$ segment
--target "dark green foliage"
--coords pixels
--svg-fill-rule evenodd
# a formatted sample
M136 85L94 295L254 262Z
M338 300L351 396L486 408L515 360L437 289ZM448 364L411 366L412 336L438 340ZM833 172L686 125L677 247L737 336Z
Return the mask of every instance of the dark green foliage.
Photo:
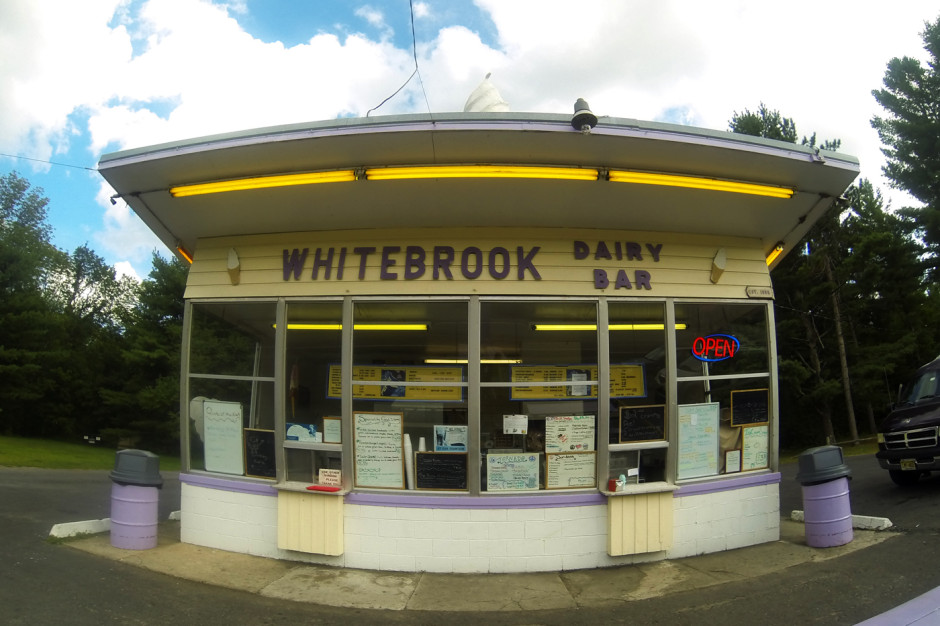
M152 271L149 278L140 286L138 306L130 315L120 354L121 379L101 391L101 399L114 416L106 433L114 438L142 437L147 443L148 450L175 451L178 447L179 419L179 382L181 335L183 312L183 294L189 266L176 259L168 261L154 253Z
M883 171L896 188L905 190L922 203L923 207L904 207L901 213L915 221L918 233L929 248L935 270L940 264L940 158L940 70L940 17L934 23L926 23L922 37L928 56L926 65L911 57L895 58L888 63L884 78L884 87L873 91L873 96L886 111L886 116L873 118L872 125L878 132L887 161Z
M85 245L68 254L52 246L46 216L47 198L14 172L0 178L0 433L81 441L84 435L105 435L109 444L131 444L156 450L175 451L178 446L179 357L184 285L188 266L154 255L154 272L140 285L128 278L117 278L114 269Z

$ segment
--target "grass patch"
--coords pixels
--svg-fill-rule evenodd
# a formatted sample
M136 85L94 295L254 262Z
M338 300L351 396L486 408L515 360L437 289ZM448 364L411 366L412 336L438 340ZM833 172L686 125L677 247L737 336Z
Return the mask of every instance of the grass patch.
M877 452L878 448L876 440L873 438L861 440L859 444L854 446L849 443L835 444L841 447L844 457L874 454ZM780 463L796 462L801 454L808 448L796 450L780 450Z
M114 469L116 451L107 447L90 445L86 443L72 443L50 440L0 436L0 466L31 467L50 469ZM178 458L160 455L160 470L179 471L180 463Z

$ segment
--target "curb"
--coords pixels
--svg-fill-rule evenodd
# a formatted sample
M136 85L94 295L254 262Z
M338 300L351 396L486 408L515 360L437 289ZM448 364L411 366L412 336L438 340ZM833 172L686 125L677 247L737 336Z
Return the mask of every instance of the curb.
M888 518L860 515L852 515L852 527L856 529L880 531L893 527L893 523ZM795 510L791 512L790 519L796 522L805 522L804 516L804 512L800 510Z

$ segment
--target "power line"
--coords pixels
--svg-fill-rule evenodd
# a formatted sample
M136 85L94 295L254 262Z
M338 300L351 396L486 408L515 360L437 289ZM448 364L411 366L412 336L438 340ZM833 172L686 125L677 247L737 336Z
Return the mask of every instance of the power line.
M4 153L0 153L0 156L16 159L24 160L57 166L74 168L88 171L97 172L96 168L89 167L65 163L57 162L11 154Z
M425 88L424 87L422 78L420 74L416 49L416 38L414 22L414 15L413 0L409 0L411 28L412 34L413 53L414 63L414 70L407 80L393 93L376 106L368 110L366 116L367 118L374 111L382 106L396 95L410 82L413 77L417 74L429 113L431 113L430 107Z

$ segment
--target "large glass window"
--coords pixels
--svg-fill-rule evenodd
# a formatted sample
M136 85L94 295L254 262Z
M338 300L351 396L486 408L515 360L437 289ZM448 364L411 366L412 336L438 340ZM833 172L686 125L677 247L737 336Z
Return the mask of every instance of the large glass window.
M345 488L498 494L607 487L621 479L625 485L701 478L769 468L774 424L768 304L751 302L686 302L627 300L453 298L388 300L351 298L313 301L282 300L279 313L278 302L191 302L187 388L189 468L221 474L326 484L341 480ZM607 337L599 336L598 311L606 311ZM282 348L275 390L275 345L282 340Z
M275 478L275 452L273 435L275 426L274 369L275 303L260 303L192 304L188 382L190 468L233 475Z
M481 302L481 338L480 443L482 455L481 486L486 492L509 492L594 487L596 483L597 419L597 315L595 302L563 301L504 302Z
M680 303L676 305L676 360L678 364L678 461L677 476L678 480L768 468L772 421L768 342L767 305L761 304Z
M342 468L342 444L343 428L341 404L342 314L342 303L337 300L311 303L290 302L287 307L286 378L284 382L285 406L284 439L286 480L314 483L328 482L326 475L321 476L321 470L340 472Z
M662 302L612 302L608 304L609 352L610 374L610 402L609 431L610 457L608 482L612 479L626 485L632 484L665 481L669 435L667 425L667 379L665 308Z
M468 488L469 430L467 407L468 301L416 301L361 301L354 305L352 383L353 411L354 483L356 487L466 492Z

